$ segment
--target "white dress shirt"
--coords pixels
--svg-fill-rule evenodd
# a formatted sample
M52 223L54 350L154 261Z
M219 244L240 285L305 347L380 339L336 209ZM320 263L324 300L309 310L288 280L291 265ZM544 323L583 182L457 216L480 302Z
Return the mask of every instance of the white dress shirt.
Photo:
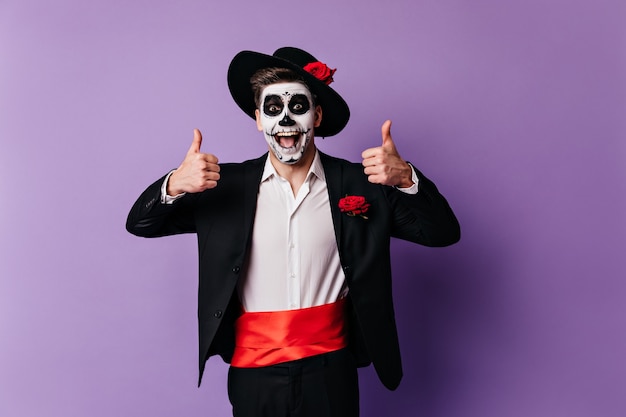
M260 184L248 266L239 285L239 296L244 309L249 312L293 310L332 303L344 296L347 291L344 274L340 262L333 225L324 171L317 152L304 182L295 197L288 181L277 174L268 157Z

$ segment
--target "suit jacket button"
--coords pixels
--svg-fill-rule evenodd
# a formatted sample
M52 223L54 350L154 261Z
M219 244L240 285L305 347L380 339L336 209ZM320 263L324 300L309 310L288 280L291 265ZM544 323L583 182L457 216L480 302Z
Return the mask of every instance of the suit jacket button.
M222 312L221 310L216 310L214 313L214 317L219 319L220 318L221 318L223 313Z
M236 266L232 268L232 272L237 274L238 273L240 272L240 267L238 266Z

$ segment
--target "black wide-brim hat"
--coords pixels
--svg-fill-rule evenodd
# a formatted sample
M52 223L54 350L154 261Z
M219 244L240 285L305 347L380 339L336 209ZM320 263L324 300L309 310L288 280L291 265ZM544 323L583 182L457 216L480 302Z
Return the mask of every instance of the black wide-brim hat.
M250 80L254 73L261 69L274 67L290 69L302 76L307 86L316 97L316 103L322 107L322 120L320 124L315 130L315 136L327 137L332 136L340 132L348 122L350 115L349 107L340 95L324 82L302 68L309 64L319 62L315 57L303 50L292 47L284 47L275 51L273 55L268 55L252 51L243 51L237 54L230 63L227 76L229 89L234 100L243 111L254 119L256 106Z

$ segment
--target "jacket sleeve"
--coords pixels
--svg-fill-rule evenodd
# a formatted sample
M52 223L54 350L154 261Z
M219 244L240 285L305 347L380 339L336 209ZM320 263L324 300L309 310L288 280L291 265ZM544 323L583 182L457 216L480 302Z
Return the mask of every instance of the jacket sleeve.
M458 242L460 238L460 227L457 219L445 198L439 192L436 185L415 168L419 181L419 188L417 194L412 195L401 192L391 187L386 187L387 197L391 204L393 217L392 236L424 245L434 247L447 246Z
M137 236L144 237L157 237L185 233L190 233L195 232L194 211L193 209L197 194L189 194L184 196L171 204L165 204L161 202L161 186L166 177L164 176L148 187L140 196L134 204L127 218L126 227L127 231Z

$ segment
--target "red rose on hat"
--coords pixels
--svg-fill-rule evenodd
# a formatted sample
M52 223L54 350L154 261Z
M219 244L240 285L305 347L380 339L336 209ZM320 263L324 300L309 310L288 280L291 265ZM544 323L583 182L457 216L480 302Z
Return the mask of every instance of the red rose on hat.
M332 77L336 71L336 69L332 69L322 62L317 61L308 64L303 67L303 69L323 82L328 85L334 81Z
M347 196L340 199L338 205L341 212L345 213L349 216L360 216L365 219L368 219L364 215L369 209L370 205L363 196Z

